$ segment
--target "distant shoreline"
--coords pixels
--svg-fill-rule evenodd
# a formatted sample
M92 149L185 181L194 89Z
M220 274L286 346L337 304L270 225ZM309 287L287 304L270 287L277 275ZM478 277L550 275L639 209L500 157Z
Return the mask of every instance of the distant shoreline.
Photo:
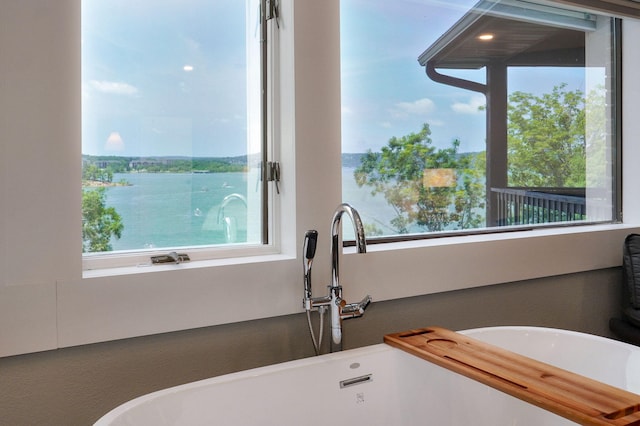
M132 184L128 182L124 181L116 182L109 182L90 180L83 180L82 183L82 187L88 187L92 188L103 187L129 186L132 186Z

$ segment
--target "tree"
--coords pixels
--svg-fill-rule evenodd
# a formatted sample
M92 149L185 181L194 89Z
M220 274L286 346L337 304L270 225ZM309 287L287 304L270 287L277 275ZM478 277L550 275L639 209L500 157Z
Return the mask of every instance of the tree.
M83 189L82 194L82 210L83 224L82 228L83 248L83 252L98 252L111 251L112 249L110 242L112 236L119 239L124 228L120 216L113 207L106 207L105 204L106 189L103 187L92 189Z
M454 140L450 148L438 149L432 145L430 126L425 123L419 133L412 133L400 138L392 137L380 153L375 153L370 150L362 157L360 166L354 171L357 184L361 187L365 185L372 188L372 195L382 193L387 201L395 210L397 216L390 221L398 233L408 233L410 228L414 224L430 232L448 229L452 226L457 229L476 227L482 222L483 218L477 211L484 206L484 186L481 178L485 172L474 171L470 168L481 166L480 157L458 154L459 140ZM425 176L425 170L438 170L453 171L458 178L450 185L430 185Z
M584 187L586 178L585 131L585 102L583 93L579 90L566 91L566 83L555 87L551 93L536 96L530 93L516 92L510 95L508 109L508 160L509 186L540 187Z
M482 226L484 222L486 162L485 153L458 154L459 140L453 140L451 148L437 149L431 143L429 125L425 124L420 132L398 138L392 137L380 153L366 152L355 172L356 181L359 186L371 186L373 195L382 193L397 215L390 223L398 233L407 233L414 224L430 232L448 229L467 229ZM508 109L508 170L510 186L537 187L586 187L586 149L590 149L590 158L597 162L590 168L604 167L606 140L604 130L605 88L597 88L585 99L581 90L567 91L565 83L555 87L552 92L538 96L530 93L516 92L510 95ZM425 186L424 172L431 169L452 169L456 171L457 183L451 186ZM586 136L587 114L591 127L588 142Z
M82 180L96 181L98 180L100 173L100 171L96 164L88 164L83 167L83 173Z
M100 169L97 165L93 164L88 164L83 167L83 172L82 179L88 181L94 181L106 183L111 183L113 179L113 171L109 166L105 169Z
M461 180L456 191L455 198L455 211L459 213L457 229L470 229L484 226L486 218L484 211L486 204L485 200L486 194L485 184L486 178L486 152L468 153L464 158ZM482 214L478 213L479 209L482 209Z
M587 162L586 166L589 171L586 180L586 187L591 188L605 188L607 184L607 178L611 173L612 161L606 161L611 155L608 141L609 125L607 122L607 91L603 85L597 85L588 94L586 98L585 116L586 118L586 129L585 148L587 155Z

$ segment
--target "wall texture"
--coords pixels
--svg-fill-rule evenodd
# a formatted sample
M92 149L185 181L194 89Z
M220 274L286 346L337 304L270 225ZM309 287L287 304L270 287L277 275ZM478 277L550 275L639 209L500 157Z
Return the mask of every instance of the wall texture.
M304 315L299 314L199 329L62 349L0 359L0 417L2 424L21 425L88 425L118 405L137 396L171 386L236 371L309 356L313 354ZM384 334L433 324L456 329L496 325L533 325L563 328L609 336L608 319L617 313L620 302L621 269L613 268L588 272L408 298L372 304L363 318L345 322L345 349L380 343Z

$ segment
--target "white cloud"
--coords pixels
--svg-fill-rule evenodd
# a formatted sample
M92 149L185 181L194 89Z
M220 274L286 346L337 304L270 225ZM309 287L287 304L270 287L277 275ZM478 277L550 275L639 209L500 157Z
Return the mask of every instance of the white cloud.
M442 120L435 119L431 119L427 122L430 126L431 127L444 127L446 124L446 122Z
M395 116L401 118L405 118L411 115L426 115L436 110L435 103L431 100L427 98L423 98L412 102L404 102L396 103L392 111Z
M457 102L451 105L451 108L454 112L462 114L478 114L485 113L479 108L486 105L485 97L481 95L477 95L472 97L467 103Z
M111 94L120 95L132 96L138 93L138 89L134 86L130 85L126 83L107 81L103 81L91 80L90 83L91 87L100 92Z

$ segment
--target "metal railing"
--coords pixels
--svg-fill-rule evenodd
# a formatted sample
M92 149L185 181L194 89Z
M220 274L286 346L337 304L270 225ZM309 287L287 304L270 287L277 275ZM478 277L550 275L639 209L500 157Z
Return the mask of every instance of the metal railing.
M509 188L492 188L491 190L496 196L496 204L498 211L498 226L519 225L587 220L585 188L519 188L511 187Z

